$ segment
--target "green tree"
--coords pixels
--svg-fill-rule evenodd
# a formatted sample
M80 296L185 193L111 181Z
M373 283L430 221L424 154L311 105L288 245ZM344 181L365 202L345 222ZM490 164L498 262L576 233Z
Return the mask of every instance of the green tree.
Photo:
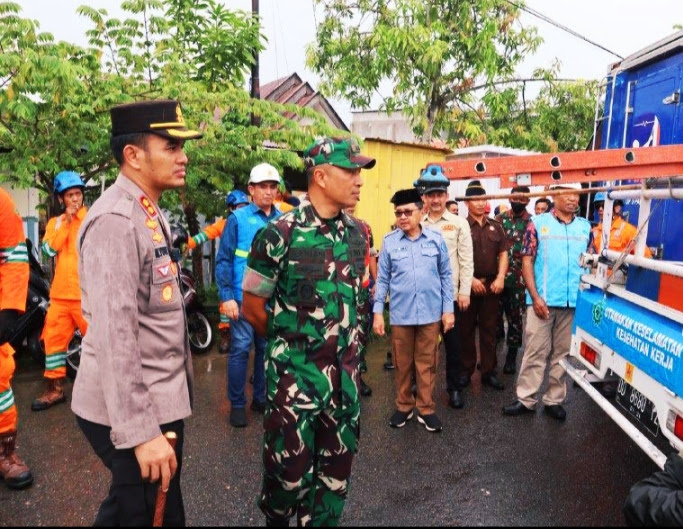
M494 98L505 99L511 95L509 90L499 90L498 85L512 79L516 67L526 54L534 51L540 42L535 29L522 27L518 19L519 10L514 4L497 0L359 0L352 2L333 0L316 0L317 5L322 6L324 18L318 28L317 40L308 50L308 63L324 80L323 88L331 94L347 97L356 108L367 108L384 83L392 83L391 94L382 98L381 108L387 112L402 111L409 119L416 134L427 140L453 127L453 117L465 116L477 106L478 101Z
M530 100L526 94L527 82L515 82L503 88L487 92L477 107L463 112L458 109L453 110L451 115L453 126L450 132L452 141L470 144L495 144L509 147L542 152L572 151L586 149L592 136L595 116L595 103L598 96L598 82L577 80L559 81L556 76L560 64L555 64L551 70L537 70L532 78L543 80L543 85L535 98Z
M36 186L50 197L54 175L64 169L79 171L86 181L103 178L110 182L118 171L109 151L109 108L123 102L166 97L181 100L187 121L203 129L204 139L187 144L190 160L184 201L209 216L218 213L223 195L237 183L244 181L251 166L265 160L280 168L302 166L297 152L316 136L332 132L321 115L301 107L251 100L243 85L245 73L251 64L252 49L261 49L263 40L258 24L247 13L227 10L216 0L127 0L122 3L125 19L110 18L105 10L83 5L77 12L92 21L86 48L55 40L51 34L40 32L38 21L21 18L18 3L0 2L0 179L24 187ZM253 113L261 118L261 127L255 127L242 118ZM181 207L181 196L170 194L165 205ZM306 117L306 126L298 122Z

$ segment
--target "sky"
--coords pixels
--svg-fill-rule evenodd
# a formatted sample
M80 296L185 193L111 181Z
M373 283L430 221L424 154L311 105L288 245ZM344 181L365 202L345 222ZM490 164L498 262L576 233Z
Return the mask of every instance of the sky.
M683 24L683 11L679 0L526 0L528 6L608 49L625 57L674 32L674 24ZM315 87L319 78L305 67L305 49L315 38L316 19L321 21L321 12L314 16L313 0L260 0L260 9L268 44L260 59L260 77L262 85L295 71ZM522 17L522 24L536 26L544 42L536 54L527 58L519 69L519 75L528 76L537 67L549 67L557 59L561 64L561 78L602 79L606 74L608 66L619 58L532 16L525 13ZM23 17L39 20L41 30L51 32L57 40L64 40L83 45L87 43L84 33L90 27L85 19L76 14L77 7L86 3L96 8L104 8L112 15L120 15L119 0L19 0ZM332 104L347 125L351 124L353 109L343 100L333 99ZM223 0L226 7L251 11L251 0Z

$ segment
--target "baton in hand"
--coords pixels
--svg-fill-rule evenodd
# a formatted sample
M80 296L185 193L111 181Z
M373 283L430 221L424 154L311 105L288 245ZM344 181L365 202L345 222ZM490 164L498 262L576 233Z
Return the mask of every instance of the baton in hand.
M162 490L162 484L161 481L159 483L154 512L153 527L162 527L164 517L167 493ZM164 435L174 451L176 446L177 438L177 434L174 432L166 432Z

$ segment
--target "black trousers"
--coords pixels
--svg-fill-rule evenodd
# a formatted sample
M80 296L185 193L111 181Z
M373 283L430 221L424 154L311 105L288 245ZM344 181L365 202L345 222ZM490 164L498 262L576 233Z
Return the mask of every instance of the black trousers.
M454 308L455 322L454 327L443 335L446 355L446 373L447 391L450 392L463 389L462 378L464 374L463 370L461 340L459 331L461 315L457 302L454 302Z
M76 417L78 425L97 455L113 475L108 497L102 502L93 526L100 527L151 526L153 522L154 510L159 483L149 483L142 480L140 468L133 449L116 449L110 439L111 428ZM184 435L183 434L184 422L181 420L160 426L163 433L173 430L178 436L175 450L178 464L176 473L170 484L167 496L163 526L185 527L185 515L180 484Z

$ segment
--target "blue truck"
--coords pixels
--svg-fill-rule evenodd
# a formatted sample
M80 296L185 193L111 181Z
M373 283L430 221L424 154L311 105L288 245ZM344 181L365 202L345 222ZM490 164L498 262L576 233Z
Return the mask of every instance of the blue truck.
M671 444L677 451L683 448L683 199L683 177L650 178L645 174L638 177L639 189L607 192L603 225L610 227L614 200L623 200L626 217L639 228L634 251L620 253L609 249L609 230L603 229L603 250L600 255L585 255L586 264L597 264L595 273L584 275L576 310L571 355L576 360L564 362L568 373L624 430L661 468ZM683 30L670 36L612 65L603 84L604 95L596 106L595 149L632 149L683 144L683 107L681 103L681 91L683 87ZM595 387L593 382L612 381L618 385L615 400L607 399ZM630 181L605 182L617 188ZM645 247L651 250L652 258L645 258Z

